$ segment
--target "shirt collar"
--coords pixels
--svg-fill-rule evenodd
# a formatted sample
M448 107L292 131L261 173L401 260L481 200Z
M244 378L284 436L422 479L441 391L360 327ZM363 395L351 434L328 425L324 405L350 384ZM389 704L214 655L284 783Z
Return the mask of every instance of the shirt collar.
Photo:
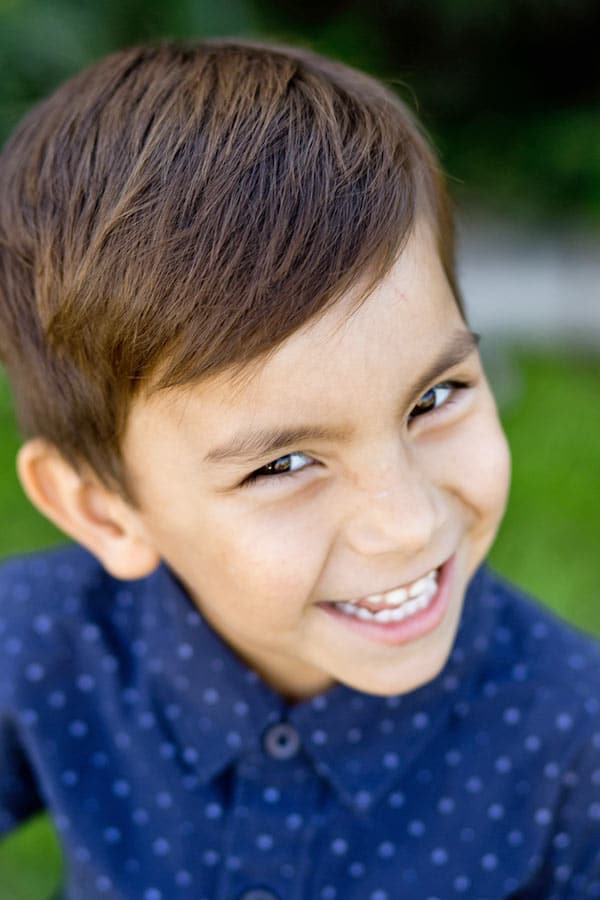
M172 571L164 563L145 583L142 618L153 622L146 636L152 652L148 668L149 686L181 763L203 783L215 777L242 754L258 751L265 730L276 721L289 721L298 731L304 748L321 777L329 781L343 802L358 810L367 810L404 775L465 701L481 671L495 607L486 586L490 576L485 566L478 569L468 588L458 633L451 655L441 673L429 683L403 696L378 697L339 684L318 696L291 707L252 671L205 621ZM420 777L428 777L425 769Z
M143 605L148 613L151 624L147 638L152 651L148 674L151 681L149 692L153 694L160 714L166 718L165 729L170 735L182 762L204 783L215 777L240 755L258 748L262 734L269 725L284 718L285 703L256 673L247 667L202 616L176 576L163 564L147 581Z

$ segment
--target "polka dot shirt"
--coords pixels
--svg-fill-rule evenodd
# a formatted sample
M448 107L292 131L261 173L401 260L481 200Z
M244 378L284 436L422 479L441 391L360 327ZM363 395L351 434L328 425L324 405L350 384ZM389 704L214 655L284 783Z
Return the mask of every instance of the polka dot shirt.
M341 685L291 708L237 658L203 619L166 565L143 581L117 582L82 548L66 547L9 561L0 568L0 832L6 832L43 807L53 815L65 856L64 899L81 900L467 900L600 898L600 645L482 567L472 579L453 652L438 678L409 694L389 698L367 695Z

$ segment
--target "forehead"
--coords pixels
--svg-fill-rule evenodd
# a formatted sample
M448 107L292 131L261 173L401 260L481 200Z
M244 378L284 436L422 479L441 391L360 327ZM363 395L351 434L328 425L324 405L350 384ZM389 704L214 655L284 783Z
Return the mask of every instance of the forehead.
M162 422L184 433L191 429L195 440L214 444L217 436L225 439L242 426L289 424L334 420L341 430L355 418L373 413L389 391L398 397L402 384L411 385L435 358L441 346L460 335L469 335L446 279L430 232L416 231L391 270L366 299L361 300L361 284L340 299L322 315L301 328L269 354L267 358L192 385L156 393L133 407L130 426Z

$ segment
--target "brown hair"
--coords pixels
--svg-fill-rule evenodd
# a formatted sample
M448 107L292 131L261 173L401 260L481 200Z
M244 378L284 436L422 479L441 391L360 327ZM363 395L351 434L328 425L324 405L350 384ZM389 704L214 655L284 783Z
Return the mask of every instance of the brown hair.
M89 466L105 484L135 504L119 448L131 402L137 392L185 384L261 357L368 274L370 289L387 273L419 215L425 214L436 230L441 260L462 312L454 276L452 226L445 189L435 157L409 111L393 92L365 74L302 49L239 40L218 40L186 44L170 42L130 49L105 58L65 84L26 117L0 155L0 354L12 383L19 425L25 437L41 436L53 443L74 467Z

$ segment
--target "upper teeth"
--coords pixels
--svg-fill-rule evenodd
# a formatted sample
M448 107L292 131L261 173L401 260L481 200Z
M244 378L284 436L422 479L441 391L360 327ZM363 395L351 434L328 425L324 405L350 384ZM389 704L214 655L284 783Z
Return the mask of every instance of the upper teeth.
M335 606L344 612L361 619L384 623L401 620L428 606L437 589L437 570L433 570L426 575L406 587L397 588L385 593L371 595L356 601L336 602ZM370 610L359 604L367 602L374 606L379 605L379 610Z
M362 599L375 604L384 604L388 606L396 606L404 602L410 598L415 598L437 586L437 570L434 569L421 578L406 587L400 587L381 594L370 595Z

